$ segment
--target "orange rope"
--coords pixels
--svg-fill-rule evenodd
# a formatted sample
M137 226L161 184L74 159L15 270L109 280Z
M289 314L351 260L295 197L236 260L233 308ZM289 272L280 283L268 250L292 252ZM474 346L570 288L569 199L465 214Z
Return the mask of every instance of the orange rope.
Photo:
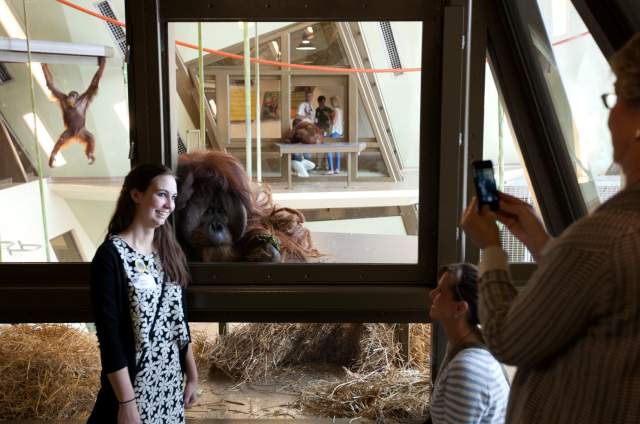
M582 33L563 39L557 41L551 44L554 46L557 46L566 43L570 42L582 37L590 34L591 33L587 31L587 32Z
M344 73L390 73L417 72L421 71L421 68L404 68L394 69L390 68L376 69L350 68L338 68L325 66L294 64L264 59L249 58L251 62L289 68L329 72ZM118 26L127 27L124 23L92 11L77 5L67 0L55 0L64 5L68 6L77 10ZM213 49L203 48L204 51L216 55L233 59L244 60L244 56ZM176 41L175 44L181 46L193 49L198 49L197 45L192 44L181 41Z
M66 0L55 0L62 4L70 7L82 12L111 23L118 26L125 27L127 26L124 23L92 11L77 5Z
M293 64L263 59L250 58L250 62L257 62L261 64L272 65L297 69L314 70L329 72L350 73L367 73L410 72L420 71L421 68L386 69L339 68L325 66ZM204 51L217 55L229 58L243 60L245 56L207 48L203 48ZM176 45L194 49L198 49L196 45L180 41L175 41Z

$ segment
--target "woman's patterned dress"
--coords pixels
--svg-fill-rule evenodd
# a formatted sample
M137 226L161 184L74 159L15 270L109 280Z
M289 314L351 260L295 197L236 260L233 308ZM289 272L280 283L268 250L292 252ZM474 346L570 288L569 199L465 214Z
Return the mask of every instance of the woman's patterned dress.
M165 281L161 261L157 254L144 255L137 252L118 236L112 236L111 240L115 246L123 262L128 279L128 288L130 308L135 338L137 371L134 383L134 390L141 419L144 424L167 423L184 423L184 398L183 377L180 364L179 350L189 342L189 338L182 305L182 289L178 284ZM149 333L158 307L157 319L153 328L153 337ZM166 287L159 306L163 283Z

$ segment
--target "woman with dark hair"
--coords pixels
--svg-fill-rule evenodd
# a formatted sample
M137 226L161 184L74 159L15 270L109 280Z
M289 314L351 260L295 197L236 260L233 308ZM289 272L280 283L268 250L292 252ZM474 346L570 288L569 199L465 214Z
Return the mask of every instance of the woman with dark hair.
M174 209L177 192L176 180L169 169L160 165L144 164L136 167L126 176L106 238L97 251L91 265L91 294L102 365L101 386L89 423L184 423L184 408L192 406L196 399L197 373L190 341L183 289L189 281L186 259L174 237L173 229L167 219Z
M448 338L448 350L435 382L431 405L431 419L433 423L469 424L473 423L496 424L504 422L509 392L509 386L503 368L486 348L479 327L477 281L479 274L475 266L468 264L454 264L446 266L441 270L438 285L431 293L432 303L430 313L431 318L441 324Z

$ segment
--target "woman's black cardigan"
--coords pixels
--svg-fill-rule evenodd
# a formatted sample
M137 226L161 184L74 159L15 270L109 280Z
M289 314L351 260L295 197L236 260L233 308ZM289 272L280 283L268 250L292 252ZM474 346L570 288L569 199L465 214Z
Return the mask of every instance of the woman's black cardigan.
M105 240L97 250L91 265L90 291L99 346L102 368L100 379L101 385L94 408L87 423L117 423L118 402L112 387L106 375L121 369L127 366L132 385L135 378L136 367L135 356L135 345L128 293L128 280L124 266L117 249L110 240ZM182 303L184 311L185 322L188 328L185 290L182 289ZM183 373L187 347L180 350L180 360Z

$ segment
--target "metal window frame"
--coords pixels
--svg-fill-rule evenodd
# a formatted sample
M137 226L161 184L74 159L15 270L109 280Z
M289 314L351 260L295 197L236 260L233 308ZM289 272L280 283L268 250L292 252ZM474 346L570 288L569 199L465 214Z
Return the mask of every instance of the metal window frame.
M329 264L281 265L275 266L265 264L192 264L194 285L206 290L211 316L218 316L240 310L244 321L256 313L256 319L270 321L275 316L293 320L363 321L372 318L383 321L385 314L391 321L425 321L427 316L427 281L429 275L435 275L437 265L434 259L437 248L427 235L430 228L435 228L437 216L422 208L420 219L422 224L419 236L418 261L417 265ZM378 0L359 3L344 3L328 10L323 2L317 1L286 5L257 1L251 2L250 7L230 1L205 5L197 0L189 0L178 5L172 1L158 0L159 36L163 55L161 75L164 87L170 92L172 47L169 42L170 22L201 21L325 21L394 19L424 21L426 29L429 19L437 18L440 2L432 2L429 7L418 1L409 1L391 12L386 3ZM436 200L438 191L429 189L424 180L437 180L437 161L426 156L428 149L422 144L421 204L425 204L424 198ZM438 68L438 31L425 31L423 38L423 69ZM429 126L425 114L427 109L439 108L439 100L434 96L423 96L424 100L421 118L421 140L434 139L439 131ZM227 289L232 291L228 302L218 303ZM165 101L164 118L168 123L171 114ZM255 294L261 301L253 303L250 296ZM212 284L212 278L229 286ZM320 294L310 295L317 291L327 293L326 299ZM165 143L170 140L171 134L165 133ZM170 151L174 143L170 143L165 148ZM424 94L428 84L422 84ZM293 294L289 300L287 293Z
M571 0L574 6L583 20L603 54L606 58L610 58L613 53L624 45L624 43L632 37L634 33L640 31L640 3L635 0L610 0L606 1L598 0Z
M220 2L154 0L129 1L125 5L127 25L130 123L132 164L151 161L175 165L177 155L172 140L169 109L162 104L174 93L168 74L175 61L174 47L168 44L168 21L208 20L212 21L325 20L418 20L423 21L422 96L420 141L420 192L418 261L416 265L328 264L284 264L275 266L262 264L190 264L194 282L189 288L190 319L203 321L278 321L427 322L430 304L428 290L434 286L438 264L438 208L427 206L449 201L439 198L440 180L441 100L448 91L441 86L443 56L450 54L442 48L442 37L446 30L443 18L445 0L410 0L391 7L384 1L343 2L327 9L325 2L315 1L291 4L276 4L269 1L236 2L227 0ZM0 264L0 322L91 322L88 291L90 264Z
M530 171L529 176L538 201L543 218L551 234L558 235L569 225L587 213L587 209L578 185L563 135L548 88L544 82L540 69L535 59L535 52L529 48L525 25L520 19L513 0L487 0L488 6L494 12L487 15L489 60L496 76L496 83L500 97L503 99L513 126L517 141L520 147L525 165Z

